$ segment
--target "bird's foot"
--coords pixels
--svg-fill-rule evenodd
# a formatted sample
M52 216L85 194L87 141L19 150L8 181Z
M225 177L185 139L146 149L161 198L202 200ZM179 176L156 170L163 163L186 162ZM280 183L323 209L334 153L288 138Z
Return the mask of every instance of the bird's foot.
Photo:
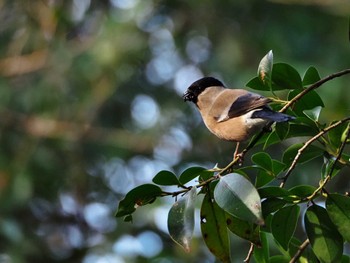
M244 159L244 154L243 152L239 153L237 153L235 152L233 157L233 161L234 160L239 163L237 164L240 166L242 166Z

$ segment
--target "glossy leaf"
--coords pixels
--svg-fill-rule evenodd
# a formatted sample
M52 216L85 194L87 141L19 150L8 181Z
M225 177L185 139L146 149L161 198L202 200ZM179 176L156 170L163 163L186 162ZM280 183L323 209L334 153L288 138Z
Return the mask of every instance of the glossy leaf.
M206 171L206 169L202 167L191 167L182 172L182 173L179 177L179 179L180 183L184 185L185 184L197 177L202 173L200 172Z
M168 230L171 238L178 244L183 247L186 252L190 252L190 243L192 238L194 226L194 205L196 197L196 189L194 186L186 195L176 202L174 203L169 212L168 217Z
M268 138L266 138L261 141L265 143L264 144L263 148L264 150L268 147L272 145L280 142L281 141L279 137L276 132L276 130L275 130L271 132L270 132L267 137Z
M322 109L322 107L320 106L316 106L315 108L308 110L304 110L303 113L310 119L315 122L317 122L319 118L320 113Z
M236 235L244 239L249 241L254 244L258 246L261 246L259 226L255 224L251 223L248 222L233 216L230 214L226 213L226 223L229 230Z
M258 69L258 76L262 82L266 85L270 87L271 85L271 79L273 64L273 53L271 49L262 59L259 64Z
M275 176L279 175L285 168L286 166L285 164L277 160L272 160L273 162L273 171Z
M207 180L214 175L214 172L213 171L205 170L201 172L200 171L199 180L201 182L205 180Z
M290 194L293 195L294 195L301 199L305 198L313 194L316 189L314 186L306 185L299 185L294 187L290 189L289 190Z
M313 84L321 79L319 74L316 68L312 66L310 66L306 71L303 78L303 85L305 86Z
M313 126L312 128L310 125L300 124L290 124L289 127L287 138L297 137L308 136L313 136L319 131Z
M266 187L258 189L259 194L261 198L279 197L285 197L290 195L289 191L283 188L282 188L275 186L270 186Z
M258 188L262 187L270 182L276 178L270 173L272 172L267 171L264 169L260 167L255 167L259 169L257 174L255 182L255 186Z
M335 163L336 159L337 158L333 156L329 156L324 158L324 164L322 165L321 174L323 179L329 175L333 177L337 175L340 170L343 166L343 164L339 163L340 162Z
M342 137L348 126L348 123L344 123L338 126L333 129L331 129L328 133L328 137L331 144L335 149L339 148L342 142ZM332 125L334 123L333 121Z
M326 201L326 206L328 214L330 218L335 225L339 231L339 232L343 237L346 241L350 242L350 197L338 194L329 194Z
M201 223L200 225L203 238L207 246L212 253L222 262L230 262L230 251L228 231L226 225L226 214L215 202L212 197L212 193L207 192L203 200L200 213Z
M265 218L270 214L282 208L282 207L288 202L281 198L272 197L270 198L266 198L262 203L262 209L263 217Z
M219 182L216 186L214 192L214 197L218 205L227 212L243 220L261 225L264 224L261 211L261 203L259 195L257 191L250 181L241 175L236 173L231 173L221 178Z
M287 122L282 122L280 123L276 123L275 129L276 133L278 136L280 140L284 140L287 136L289 133L289 123Z
M342 256L343 250L343 239L330 219L325 209L317 205L313 205L307 209L304 218L306 232L312 248L317 258L323 263L339 262Z
M301 154L299 160L298 158L298 163L303 163L311 160L315 158L323 155L324 150L318 147L313 145L309 145ZM291 146L284 152L282 159L284 164L285 163L287 166L291 165L294 159L298 153L298 150L304 145L302 144L295 144Z
M260 233L261 244L262 243L261 247L255 247L253 255L255 262L264 263L268 263L270 258L269 249L268 234L262 231Z
M272 164L273 166L272 160L269 154L268 154L264 152L259 152L255 154L251 157L253 163L254 163L259 166L268 171L272 171Z
M163 170L156 174L153 179L152 178L153 183L160 185L178 185L180 184L178 179L175 174L169 171Z
M296 102L293 107L293 111L298 115L296 116L301 116L303 115L303 111L312 109L318 106L324 107L324 104L320 96L313 90L311 90ZM295 89L297 90L292 90L288 95L288 100L290 100L303 91L303 89Z
M288 64L284 63L277 63L273 65L272 74L272 86L273 90L293 89L297 89L302 88L302 83L301 78L298 72L293 67Z
M255 90L265 91L269 91L270 89L270 88L267 84L263 83L263 82L259 77L255 77L249 81L246 85L248 87Z
M299 215L300 209L296 204L292 206L287 206L280 209L273 215L271 225L272 234L277 242L281 245L283 249L287 251L289 246L289 243L295 231Z
M124 199L120 201L118 208L118 209L115 215L116 217L120 217L129 215L135 211L138 206L142 206L148 204L152 202L159 196L162 194L162 190L157 186L152 184L143 184L133 189L127 193Z

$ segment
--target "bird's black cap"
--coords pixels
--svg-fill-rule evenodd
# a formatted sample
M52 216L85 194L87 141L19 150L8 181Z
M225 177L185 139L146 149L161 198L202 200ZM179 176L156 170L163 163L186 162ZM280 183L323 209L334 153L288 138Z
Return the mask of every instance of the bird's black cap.
M199 94L205 90L206 88L214 86L220 86L224 87L223 83L215 78L211 77L204 77L194 82L189 86L187 90L184 94L183 97L184 101L192 101L193 103L197 103L197 99Z

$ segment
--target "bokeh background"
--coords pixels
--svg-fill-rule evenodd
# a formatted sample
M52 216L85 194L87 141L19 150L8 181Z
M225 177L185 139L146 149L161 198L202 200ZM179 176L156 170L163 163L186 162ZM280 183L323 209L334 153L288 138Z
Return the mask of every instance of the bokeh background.
M273 49L275 62L288 62L302 74L311 64L320 70L321 77L350 67L349 21L350 5L349 0L270 0L213 1L107 0L0 0L0 262L82 262L86 263L125 262L214 262L213 258L203 243L197 226L191 254L187 254L170 240L166 227L167 213L174 200L167 197L137 211L132 224L113 217L119 202L131 188L150 181L158 171L165 169L179 173L192 164L210 168L217 164L225 165L232 156L233 145L219 141L206 130L194 106L182 102L181 95L194 80L207 75L216 76L232 87L242 87L255 76L259 61L269 50ZM325 85L318 90L326 105L321 115L321 121L328 122L348 116L350 107L349 77L343 77ZM316 161L298 170L291 178L289 184L311 181L317 185L319 177L312 169L320 169L320 163ZM240 263L247 253L249 244L233 237L232 255ZM268 150L274 156L280 157L282 145ZM345 181L334 184L342 190L349 188L348 177Z

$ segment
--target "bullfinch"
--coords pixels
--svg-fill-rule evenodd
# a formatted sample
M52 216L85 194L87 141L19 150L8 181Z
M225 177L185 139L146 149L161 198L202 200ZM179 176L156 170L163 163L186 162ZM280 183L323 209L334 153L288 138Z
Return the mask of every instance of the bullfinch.
M285 122L295 119L294 117L281 113L273 111L268 105L272 100L258 94L241 89L230 89L225 87L222 82L215 78L211 77L204 77L191 84L183 96L184 101L192 101L197 107L207 128L216 136L221 139L238 143L236 148L235 155L237 154L239 143L248 139L258 131L262 129L268 122Z

